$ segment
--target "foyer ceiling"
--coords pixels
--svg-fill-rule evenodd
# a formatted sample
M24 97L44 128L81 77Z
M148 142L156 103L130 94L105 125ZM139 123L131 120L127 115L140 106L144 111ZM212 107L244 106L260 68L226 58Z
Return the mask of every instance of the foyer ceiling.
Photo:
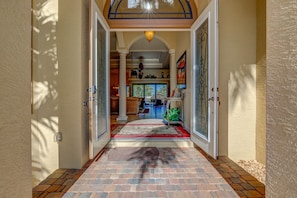
M169 68L169 62L170 56L168 51L168 47L160 40L158 38L154 38L151 42L149 42L143 37L138 40L134 43L132 45L129 49L129 53L126 58L127 62L126 64L127 68L138 68L139 63L142 62L144 66L144 68L159 69L165 69ZM111 68L117 67L119 64L119 54L116 49L117 44L117 40L116 33L111 31L110 36L110 47L111 51L110 52Z
M155 29L189 29L193 23L197 18L197 9L194 0L105 0L103 14L111 29L139 29L139 31ZM143 38L139 39L128 49L129 53L126 58L127 58L126 64L127 68L138 68L139 63L142 62L145 68L164 69L169 68L169 64L170 57L168 48L162 41L155 37L151 42L148 42L143 35ZM119 54L117 51L117 32L111 32L110 39L111 48L110 55L110 62L111 68L118 67L119 63ZM121 49L127 49L126 45Z

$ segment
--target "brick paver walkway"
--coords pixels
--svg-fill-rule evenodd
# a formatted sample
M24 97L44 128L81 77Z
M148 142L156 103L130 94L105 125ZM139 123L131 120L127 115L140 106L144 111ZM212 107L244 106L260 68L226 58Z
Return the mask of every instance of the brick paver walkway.
M131 198L136 197L184 197L200 197L207 198L218 197L227 198L238 197L238 195L204 156L194 148L157 148L158 155L153 154L155 150L144 151L142 147L133 152L133 156L127 157L119 156L123 159L118 160L109 156L113 152L122 152L122 155L125 155L125 151L130 148L116 148L116 150L112 149L107 149L103 155L96 161L92 163L89 167L71 188L67 192L63 197L127 197ZM144 152L151 152L144 157Z
M216 180L221 182L222 178L210 167L214 167L235 191L241 198L254 197L265 197L265 186L227 157L220 157L216 160L212 158L199 148L190 148L174 149L176 155L166 155L173 157L168 159L168 163L162 158L163 162L159 160L156 165L152 164L147 164L147 171L143 171L139 168L141 161L132 160L116 161L109 161L107 157L110 150L95 162L89 161L82 170L68 169L58 169L46 179L37 186L33 188L33 198L60 198L67 192L66 197L125 197L139 197L149 195L160 197L208 197L222 197L220 190L225 188L229 191L230 189L226 183L216 185L209 176L213 175ZM107 191L101 190L97 191L91 187L102 185ZM201 164L207 165L207 171L212 170L209 174L201 169ZM75 187L82 188L87 188L83 191L76 191ZM179 191L168 189L175 185ZM165 187L166 182L171 183L171 187ZM207 186L211 186L216 188L207 190ZM194 166L188 170L184 170L185 167ZM105 169L109 163L113 165ZM141 188L151 192L141 191ZM85 172L84 171L90 166L92 167ZM71 187L78 179L78 183ZM202 192L194 194L197 190ZM209 164L204 160L208 160L211 164ZM193 189L195 183L197 188ZM233 191L230 197L234 196ZM205 184L198 185L200 182ZM117 167L117 169L111 168L112 167ZM143 177L140 176L144 172ZM100 179L99 175L103 176ZM144 185L149 183L149 186ZM111 184L104 184L105 182ZM127 182L124 184L120 183Z

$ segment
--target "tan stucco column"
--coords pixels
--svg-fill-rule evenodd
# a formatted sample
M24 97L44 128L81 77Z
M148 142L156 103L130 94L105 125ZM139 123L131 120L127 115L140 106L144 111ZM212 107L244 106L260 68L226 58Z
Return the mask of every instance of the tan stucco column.
M130 52L127 50L118 50L118 51L120 54L120 65L119 78L120 76L119 83L119 115L117 119L118 121L127 120L128 118L126 114L126 55Z
M177 84L177 72L176 74L177 70L175 60L175 49L171 49L169 50L170 58L170 93L171 95L171 91L176 88Z

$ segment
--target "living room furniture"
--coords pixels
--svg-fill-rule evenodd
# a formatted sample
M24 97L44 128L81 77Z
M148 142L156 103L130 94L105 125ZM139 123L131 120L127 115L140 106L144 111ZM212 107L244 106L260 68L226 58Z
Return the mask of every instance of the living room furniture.
M139 107L140 101L138 97L127 97L126 100L126 114L138 114L139 110ZM111 96L110 101L111 114L119 114L119 97L112 97Z

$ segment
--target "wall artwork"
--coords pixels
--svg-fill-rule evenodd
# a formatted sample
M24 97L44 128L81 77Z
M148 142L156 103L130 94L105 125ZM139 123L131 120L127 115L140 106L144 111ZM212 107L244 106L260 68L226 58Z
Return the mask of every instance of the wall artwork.
M186 89L186 50L178 60L176 64L177 66L177 88L182 89Z

